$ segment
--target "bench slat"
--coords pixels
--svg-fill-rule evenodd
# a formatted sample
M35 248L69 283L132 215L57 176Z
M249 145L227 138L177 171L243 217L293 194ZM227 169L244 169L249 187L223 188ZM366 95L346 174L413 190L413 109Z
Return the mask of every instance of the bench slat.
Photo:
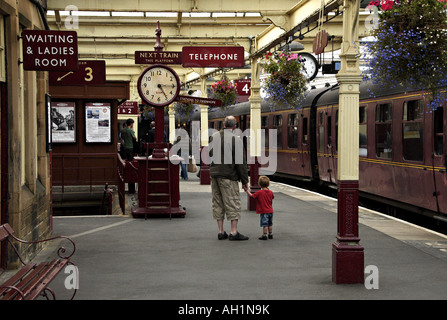
M36 266L36 263L30 263L26 265L20 270L12 277L3 284L1 285L4 286L16 286L17 281L18 282L29 272ZM7 288L0 288L0 295L2 295L7 291L11 289ZM5 300L5 297L0 298Z
M20 280L16 285L15 283L15 287L22 291L25 297L26 297L27 293L26 289L33 280L40 272L44 269L45 265L41 264L36 267L35 267L22 278ZM5 299L10 299L8 300L15 299L22 299L21 296L16 293L12 292L11 292L5 296Z
M58 261L59 260L54 260L50 262L43 262L37 266L33 272L29 274L28 278L26 282L24 285L22 290L25 296L25 299L28 299L28 295L33 291L40 281L44 280L46 276Z
M47 266L49 267L45 269L44 277L43 277L37 282L35 286L25 297L26 300L33 300L38 297L41 292L46 289L48 285L68 263L68 259L63 259L61 260L59 259L54 261L50 264Z

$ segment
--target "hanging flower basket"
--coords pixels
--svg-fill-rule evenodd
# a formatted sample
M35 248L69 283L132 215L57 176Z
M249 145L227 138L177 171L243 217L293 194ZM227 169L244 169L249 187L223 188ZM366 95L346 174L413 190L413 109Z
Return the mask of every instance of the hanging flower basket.
M307 90L307 80L302 71L303 68L301 58L298 54L280 53L267 53L264 57L258 60L258 63L268 75L262 86L266 93L265 99L273 106L284 105L288 107L298 107L300 101L304 97Z
M440 87L447 86L447 25L446 2L437 0L387 0L385 1L371 1L370 6L375 5L379 8L378 21L378 27L371 32L376 39L366 46L366 52L369 56L369 65L368 72L373 81L389 87L397 85L412 88L429 89L432 94L432 103L436 103Z
M230 81L228 79L225 75L221 80L215 83L211 86L212 88L213 94L213 98L222 101L222 103L221 107L224 108L228 106L233 105L236 101L237 97L236 88L234 84Z

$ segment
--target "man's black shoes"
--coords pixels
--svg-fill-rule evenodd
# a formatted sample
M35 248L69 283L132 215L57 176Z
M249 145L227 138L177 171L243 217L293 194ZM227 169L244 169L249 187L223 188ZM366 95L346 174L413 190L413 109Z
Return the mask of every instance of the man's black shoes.
M219 240L223 240L228 238L228 234L224 231L224 233L218 233L218 238Z
M243 235L238 232L235 235L231 234L229 236L229 240L248 240L249 238Z

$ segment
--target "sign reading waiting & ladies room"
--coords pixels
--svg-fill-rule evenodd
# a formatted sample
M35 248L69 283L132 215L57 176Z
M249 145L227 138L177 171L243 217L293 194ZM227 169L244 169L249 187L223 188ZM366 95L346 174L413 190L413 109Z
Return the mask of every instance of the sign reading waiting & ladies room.
M63 31L41 30L23 30L22 34L23 46L23 66L24 70L44 71L74 71L78 70L78 54L77 35L76 31Z

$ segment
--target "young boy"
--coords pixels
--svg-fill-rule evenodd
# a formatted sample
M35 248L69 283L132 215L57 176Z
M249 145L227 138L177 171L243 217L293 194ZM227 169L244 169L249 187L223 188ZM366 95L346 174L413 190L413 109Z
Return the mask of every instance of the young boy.
M258 182L259 185L262 189L252 194L247 188L246 193L257 200L256 214L260 214L260 226L263 227L263 235L258 239L261 240L273 239L272 230L272 224L273 212L272 201L274 198L273 192L269 188L270 181L268 177L264 176L260 176ZM267 230L268 232L268 238L267 235Z

